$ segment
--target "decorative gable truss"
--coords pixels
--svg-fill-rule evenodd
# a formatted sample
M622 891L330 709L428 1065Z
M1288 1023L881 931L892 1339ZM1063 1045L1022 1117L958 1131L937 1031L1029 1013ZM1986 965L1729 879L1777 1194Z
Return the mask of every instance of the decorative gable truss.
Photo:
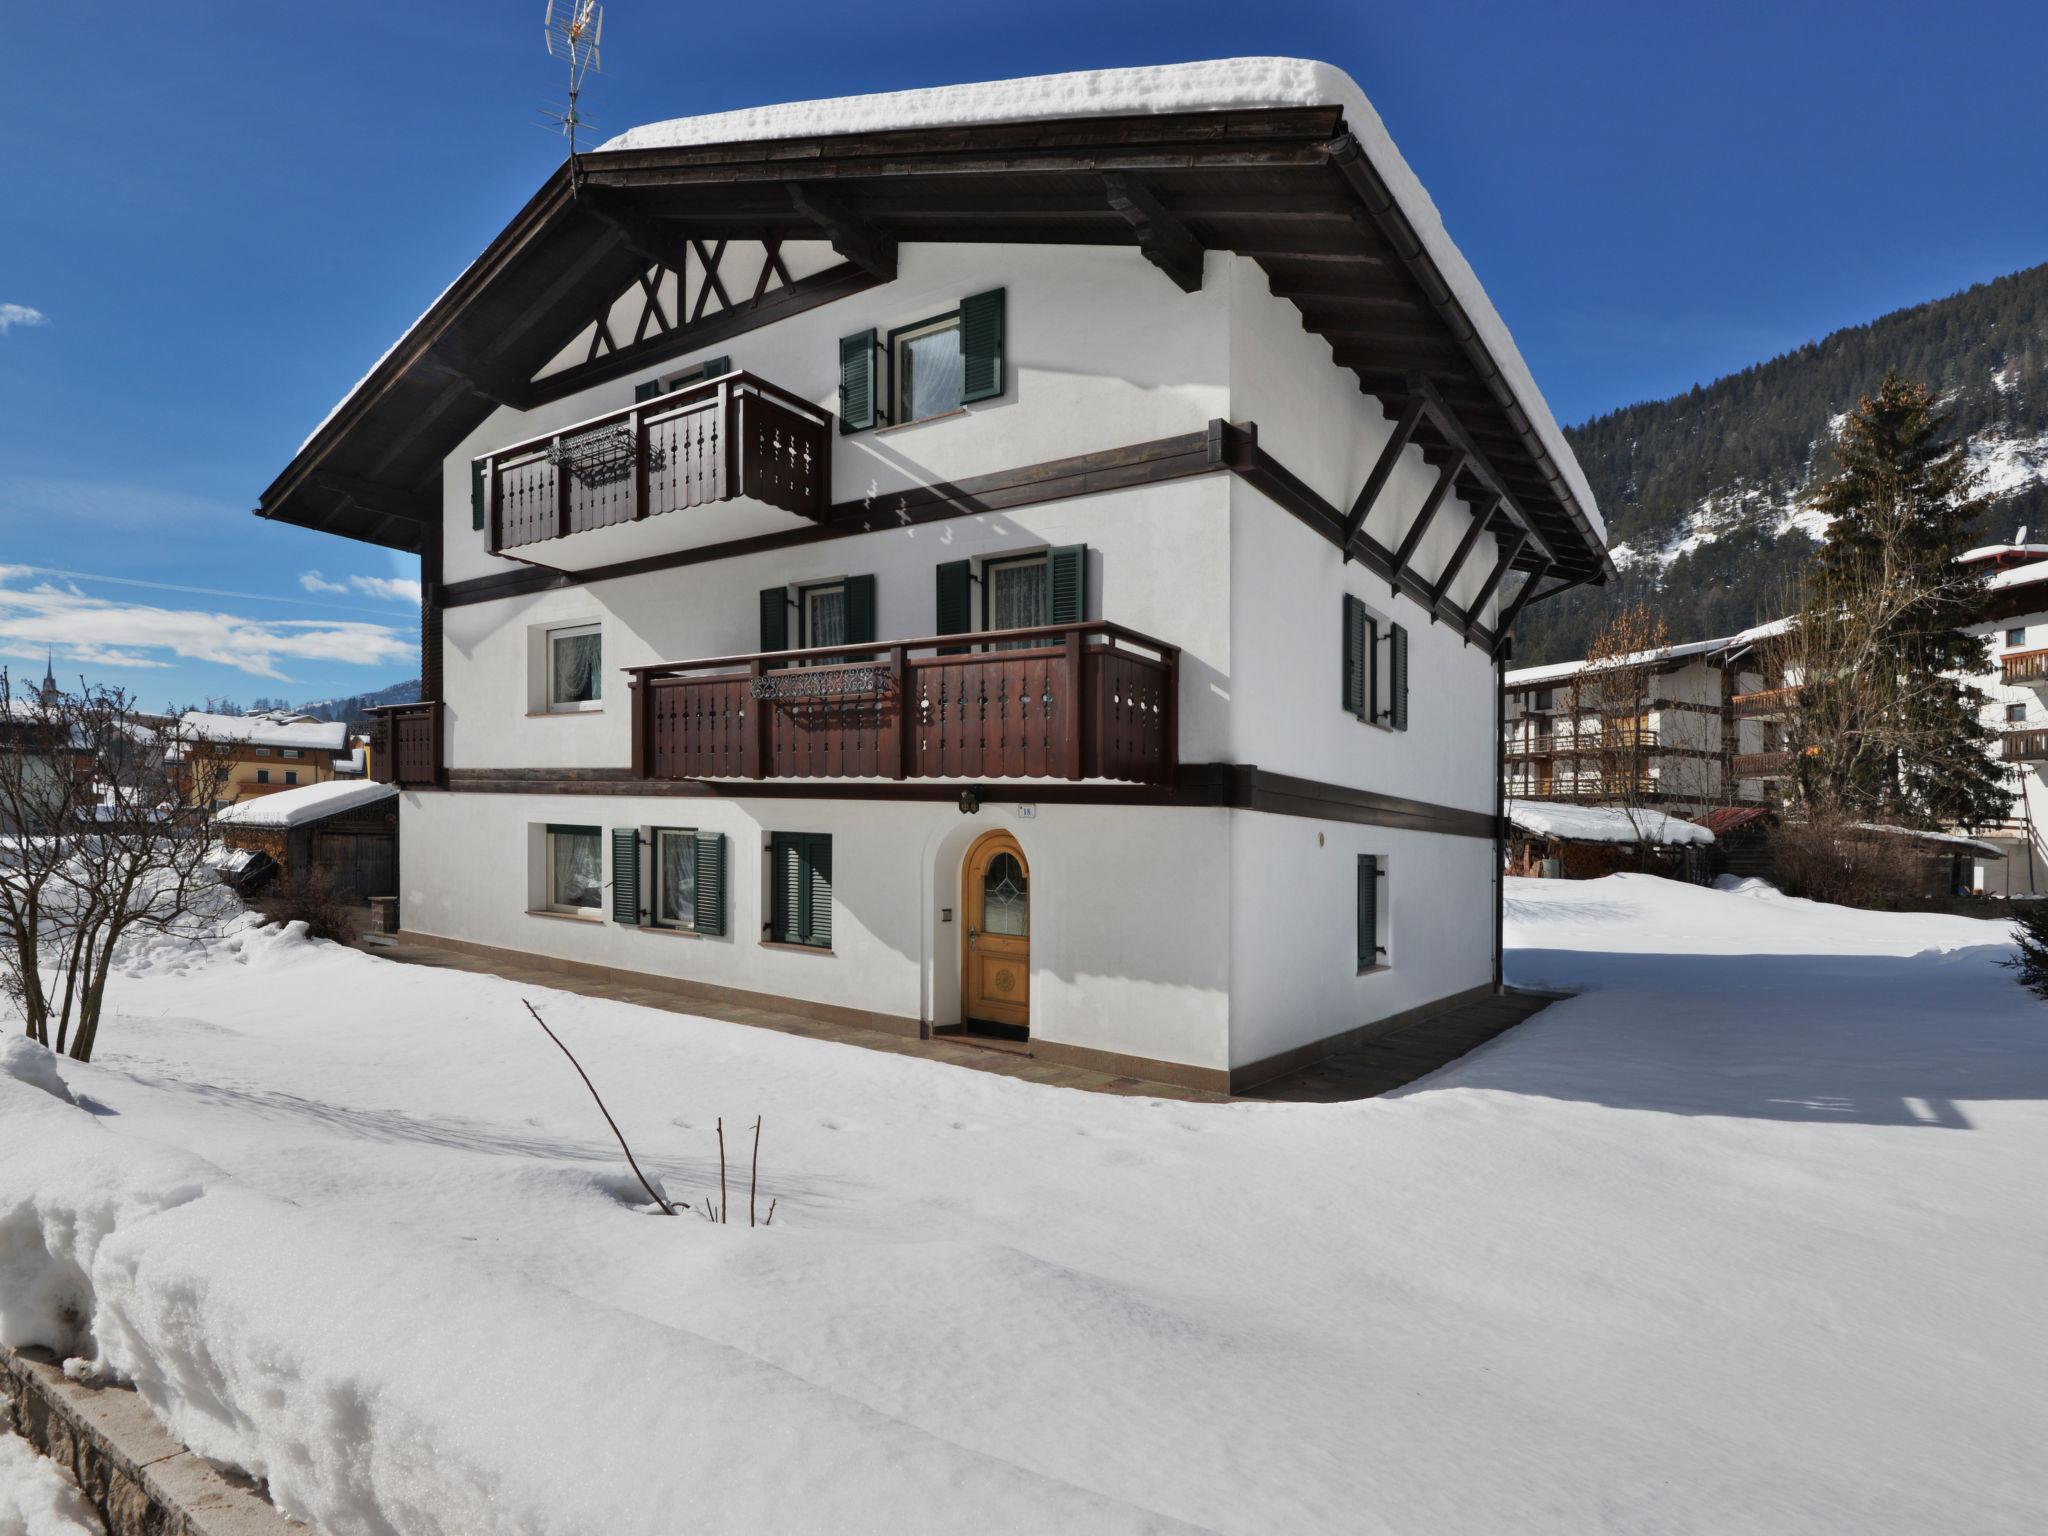
M622 351L724 318L737 320L797 288L804 281L841 265L843 259L828 241L820 239L786 240L772 235L762 240L690 239L683 245L681 266L651 265L599 312L532 378L536 386L566 373L585 370Z

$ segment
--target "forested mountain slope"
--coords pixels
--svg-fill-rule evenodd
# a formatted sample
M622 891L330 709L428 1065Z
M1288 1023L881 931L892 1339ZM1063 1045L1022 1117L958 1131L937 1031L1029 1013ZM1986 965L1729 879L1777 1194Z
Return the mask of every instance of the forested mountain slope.
M1516 662L1526 664L1577 657L1619 603L1646 596L1665 614L1674 640L1730 633L1778 613L1823 524L1807 504L1834 469L1832 442L1840 421L1891 367L1937 388L1996 499L1982 532L2004 538L2023 523L2048 532L2048 265L2042 265L1844 331L1666 401L1629 406L1566 431L1606 517L1620 579L1601 589L1566 594L1528 609L1517 626Z

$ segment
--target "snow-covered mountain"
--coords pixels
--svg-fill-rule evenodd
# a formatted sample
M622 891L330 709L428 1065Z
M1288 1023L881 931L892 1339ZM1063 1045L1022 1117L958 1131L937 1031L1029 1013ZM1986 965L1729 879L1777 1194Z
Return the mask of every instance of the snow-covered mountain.
M1890 366L1937 387L1994 503L1982 534L2007 538L2022 524L2048 529L2048 264L1855 327L1670 400L1628 407L1566 431L1606 514L1621 579L1602 591L1571 594L1531 608L1517 629L1517 659L1533 664L1580 655L1613 608L1640 596L1656 601L1676 637L1734 632L1783 610L1803 562L1825 531L1825 519L1811 508L1815 493L1833 471L1833 445L1849 412Z

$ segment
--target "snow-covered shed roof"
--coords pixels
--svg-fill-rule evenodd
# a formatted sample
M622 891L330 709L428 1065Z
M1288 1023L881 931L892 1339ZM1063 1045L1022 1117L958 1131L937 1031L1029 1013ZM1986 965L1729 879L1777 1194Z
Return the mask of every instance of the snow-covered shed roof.
M1566 842L1629 843L1644 841L1664 846L1705 845L1714 843L1714 834L1706 827L1654 809L1637 809L1633 813L1618 807L1510 798L1505 804L1510 825L1527 834Z
M1885 824L1861 822L1854 824L1857 829L1955 848L1959 851L1969 851L1988 858L2001 859L2006 857L2001 850L1989 842L1957 834Z
M1244 58L1058 75L759 107L650 124L618 136L554 177L342 401L263 495L260 514L400 548L417 548L420 527L439 513L441 461L501 403L529 410L601 381L644 373L692 349L692 333L731 322L718 312L536 380L535 376L607 301L649 272L649 250L671 244L814 220L848 259L793 286L822 301L882 280L841 235L851 226L885 242L1041 240L1133 246L1139 232L1105 195L1104 172L1127 172L1203 248L1253 254L1280 283L1289 260L1320 263L1295 300L1310 330L1337 341L1364 387L1384 398L1413 393L1412 377L1426 374L1467 445L1478 439L1553 553L1559 575L1597 576L1610 569L1596 500L1508 331L1370 102L1342 69L1296 58ZM1274 219L1243 207L1244 189L1315 203L1318 219ZM1317 300L1356 276L1380 301L1369 307ZM1456 448L1432 423L1417 440ZM1542 562L1534 547L1521 552L1525 570Z
M214 818L220 823L247 828L288 828L301 826L392 798L398 794L396 785L352 780L334 780L238 801L221 809Z
M232 715L191 712L181 718L186 736L221 744L244 744L340 753L347 745L347 723L321 721L305 716L275 711L249 715Z

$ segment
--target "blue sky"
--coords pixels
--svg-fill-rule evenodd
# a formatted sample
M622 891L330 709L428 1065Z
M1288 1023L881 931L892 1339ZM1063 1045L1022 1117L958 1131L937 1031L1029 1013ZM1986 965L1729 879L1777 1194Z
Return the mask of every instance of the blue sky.
M5 7L10 63L0 220L0 665L58 649L60 673L130 686L146 703L355 692L413 674L411 560L251 518L254 499L330 406L508 218L561 157L561 142L529 124L560 84L541 47L540 0L381 6L126 3L38 8ZM748 104L1081 68L1262 52L1317 56L1347 67L1374 100L1508 321L1561 421L1673 393L1840 327L2048 258L2048 97L2034 76L2048 48L2048 11L2033 3L1923 5L1375 3L1041 0L1029 5L712 6L613 0L605 65L585 108L601 129Z

